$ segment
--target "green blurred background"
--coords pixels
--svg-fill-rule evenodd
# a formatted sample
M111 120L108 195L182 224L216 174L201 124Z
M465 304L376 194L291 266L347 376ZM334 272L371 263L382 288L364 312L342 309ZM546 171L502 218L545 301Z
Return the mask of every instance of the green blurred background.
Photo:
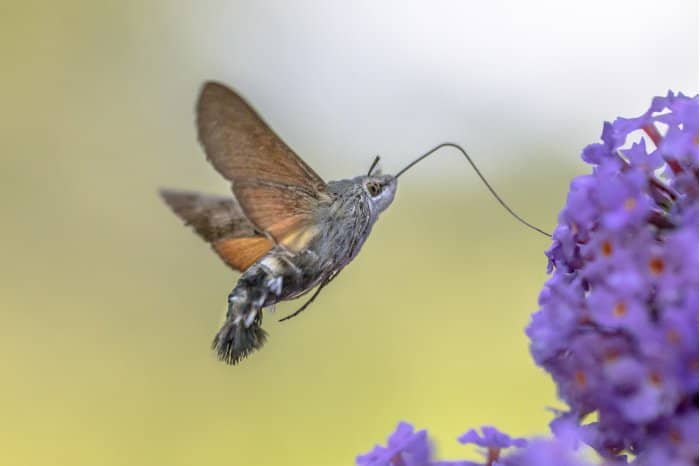
M403 178L395 204L383 216L361 254L300 318L281 324L267 314L268 346L235 368L217 362L208 346L222 319L226 297L237 277L162 205L155 192L163 185L223 193L229 188L207 164L195 138L192 107L202 81L213 78L239 88L281 134L326 180L363 174L376 152L382 154L385 171L393 172L426 149L447 139L466 144L495 186L520 214L546 229L553 229L571 177L587 170L576 158L582 146L597 139L603 119L642 112L651 97L671 87L694 94L697 83L696 2L680 2L659 13L654 2L592 3L585 12L564 11L554 2L528 3L528 17L517 3L436 2L434 6L359 3L351 10L331 3L108 1L6 2L0 8L2 171L0 175L0 206L3 214L0 279L1 422L0 463L19 465L190 465L195 464L344 465L385 438L400 419L429 428L443 457L475 456L454 439L468 428L492 423L517 436L544 433L556 398L550 379L530 362L524 330L545 278L545 239L523 228L496 205L459 155L446 151ZM654 22L682 15L669 34L649 30ZM599 34L582 38L586 20L598 22ZM277 306L278 316L293 311L298 302Z

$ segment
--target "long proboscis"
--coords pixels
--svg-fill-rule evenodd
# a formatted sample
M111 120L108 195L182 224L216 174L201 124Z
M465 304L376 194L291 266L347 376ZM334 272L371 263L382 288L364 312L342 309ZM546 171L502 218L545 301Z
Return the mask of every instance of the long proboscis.
M414 160L396 174L394 178L397 178L424 159L439 150L446 147L451 147L456 149L462 153L474 170L484 184L497 201L517 220L529 228L549 238L552 238L550 234L528 222L512 210L504 200L500 197L481 172L466 151L459 144L448 142L446 142L438 145Z

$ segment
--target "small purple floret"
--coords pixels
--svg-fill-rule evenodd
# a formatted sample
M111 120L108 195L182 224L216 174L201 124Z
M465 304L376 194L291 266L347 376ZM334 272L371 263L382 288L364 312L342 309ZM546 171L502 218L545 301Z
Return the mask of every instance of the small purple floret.
M524 447L528 441L522 438L512 438L508 435L499 431L495 427L489 426L483 426L481 429L482 434L481 435L473 428L458 438L459 442L465 444L474 444L486 448L493 448L502 449L512 447Z
M400 422L394 432L389 436L386 447L377 445L373 450L356 458L356 462L357 466L430 466L431 448L427 436L427 432L423 430L416 432L411 424L404 422Z

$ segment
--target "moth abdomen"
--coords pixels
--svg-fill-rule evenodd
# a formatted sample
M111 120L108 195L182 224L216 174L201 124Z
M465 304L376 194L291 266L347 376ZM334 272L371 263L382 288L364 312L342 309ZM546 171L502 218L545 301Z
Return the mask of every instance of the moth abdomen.
M268 266L274 262L268 259L259 262L246 270L228 297L228 309L225 322L213 340L212 347L216 352L219 359L229 364L236 364L250 354L263 346L268 334L261 328L262 320L262 309L277 302L282 291L284 281L282 272Z

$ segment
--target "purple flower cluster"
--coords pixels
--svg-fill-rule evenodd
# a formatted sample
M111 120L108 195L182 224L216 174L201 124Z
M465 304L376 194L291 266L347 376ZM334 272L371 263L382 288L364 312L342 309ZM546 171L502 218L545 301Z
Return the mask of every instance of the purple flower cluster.
M606 465L631 464L639 466L698 465L698 97L671 94L653 99L650 109L638 118L620 118L603 126L602 141L584 148L582 159L593 166L592 174L574 178L547 256L551 275L539 297L539 307L526 330L535 362L549 372L557 385L559 397L569 405L568 412L560 412L550 426L554 435L553 439L516 440L486 425L480 434L472 429L459 438L460 442L476 444L484 449L484 462L434 461L426 430L415 432L410 424L401 423L384 448L380 446L357 458L357 466L580 466L590 465L574 453L581 442L596 450ZM584 421L592 414L595 422Z
M698 382L698 98L670 94L654 99L650 109L640 117L605 123L601 142L584 148L582 158L594 166L592 174L573 179L565 208L561 211L552 246L547 252L550 272L554 272L539 297L540 310L534 314L527 330L534 360L551 374L558 387L559 395L571 409L560 416L580 422L585 416L596 412L598 420L581 427L580 437L606 459L630 453L636 456L632 464L647 465L697 462Z
M369 453L358 456L356 460L357 466L589 466L575 454L565 441L555 440L535 439L529 442L524 439L511 437L490 426L481 427L482 435L473 429L459 437L459 442L463 444L474 444L484 449L484 461L478 462L460 460L454 461L440 461L432 460L432 448L425 430L415 432L410 424L401 421L387 442L387 447L377 446ZM502 456L503 450L511 449L506 456Z

